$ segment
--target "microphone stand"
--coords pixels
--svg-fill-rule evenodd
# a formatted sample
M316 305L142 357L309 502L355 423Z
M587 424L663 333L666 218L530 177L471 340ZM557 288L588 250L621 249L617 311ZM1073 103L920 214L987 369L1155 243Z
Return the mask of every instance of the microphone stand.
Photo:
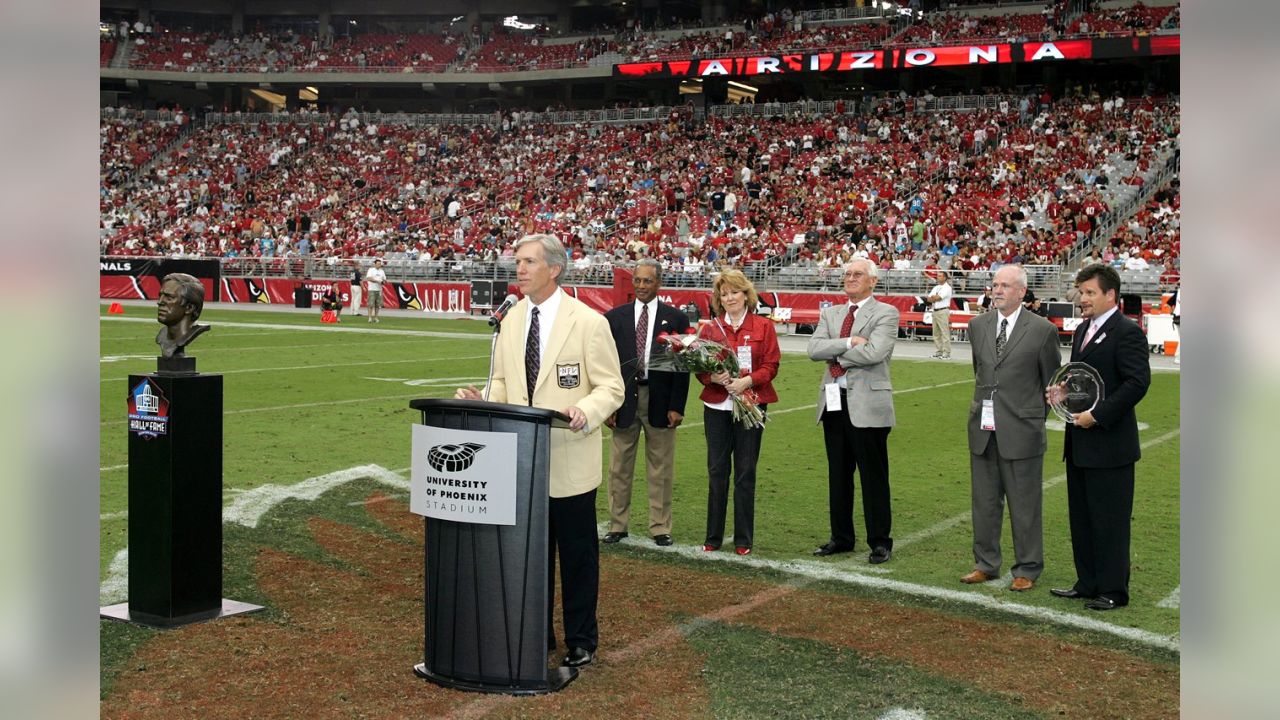
M491 340L491 344L489 362L489 368L483 395L483 400L488 402L494 369L494 359L496 351L496 344L501 328L502 318L492 318L493 324L493 334Z

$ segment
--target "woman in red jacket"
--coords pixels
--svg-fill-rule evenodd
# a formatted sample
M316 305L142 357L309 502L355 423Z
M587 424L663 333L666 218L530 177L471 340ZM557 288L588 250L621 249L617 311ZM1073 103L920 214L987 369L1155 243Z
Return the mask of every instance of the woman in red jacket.
M704 551L717 551L723 543L730 469L733 465L734 543L738 555L750 554L753 542L756 471L763 431L763 427L749 428L733 420L731 393L736 396L752 389L762 411L778 398L772 382L779 369L780 351L772 321L757 314L758 296L752 283L738 269L723 270L714 282L711 295L712 319L701 327L699 335L724 345L736 354L742 371L740 377L733 377L728 373L701 373L696 376L705 387L700 396L704 404L704 430L707 444L709 485L707 523Z

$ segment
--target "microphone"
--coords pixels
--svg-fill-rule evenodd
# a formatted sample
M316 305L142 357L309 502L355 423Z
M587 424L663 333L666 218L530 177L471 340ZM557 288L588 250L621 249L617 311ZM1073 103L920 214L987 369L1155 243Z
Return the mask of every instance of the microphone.
M509 310L519 301L515 294L508 294L505 299L491 314L488 323L491 327L497 327L504 319Z

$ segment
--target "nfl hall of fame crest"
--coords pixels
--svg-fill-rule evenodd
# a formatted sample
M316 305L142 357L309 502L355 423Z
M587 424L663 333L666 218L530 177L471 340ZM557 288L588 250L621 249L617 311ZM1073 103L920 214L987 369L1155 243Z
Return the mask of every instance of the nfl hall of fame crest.
M162 390L148 379L143 379L139 384L130 389L127 400L128 406L128 431L143 438L149 439L167 434L169 419L169 403Z
M565 389L570 389L579 388L581 381L581 369L578 363L571 364L556 364L558 387Z

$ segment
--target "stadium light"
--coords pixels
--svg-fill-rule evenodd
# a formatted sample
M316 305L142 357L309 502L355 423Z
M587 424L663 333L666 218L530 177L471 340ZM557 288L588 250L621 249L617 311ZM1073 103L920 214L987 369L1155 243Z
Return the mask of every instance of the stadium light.
M728 81L728 85L736 87L756 94L759 90L758 88L735 81Z

